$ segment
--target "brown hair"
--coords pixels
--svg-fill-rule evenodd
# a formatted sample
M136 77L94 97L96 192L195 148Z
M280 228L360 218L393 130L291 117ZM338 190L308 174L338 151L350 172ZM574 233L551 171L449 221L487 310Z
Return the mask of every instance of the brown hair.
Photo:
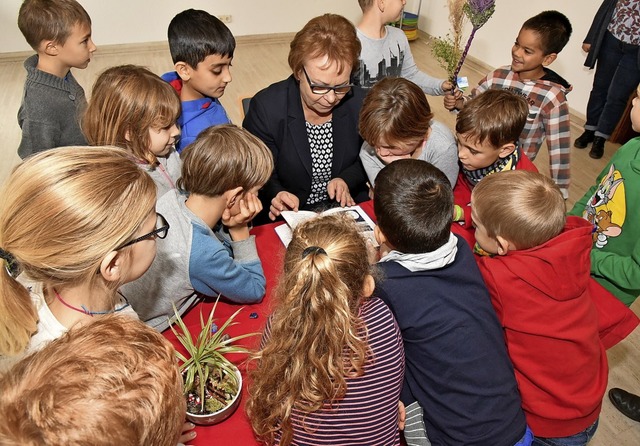
M48 39L63 46L76 24L91 26L91 20L85 9L76 0L25 0L20 7L18 17L18 27L31 47L38 52L41 42Z
M358 0L359 5L362 11L364 12L370 8L373 4L375 0Z
M504 145L517 142L526 123L529 110L526 100L521 96L506 90L498 89L490 89L472 98L459 113L457 117L455 129L458 134L463 135L480 144L486 141L496 149L500 148Z
M480 223L486 230L489 237L500 236L513 243L517 249L526 249L540 245L560 234L564 228L566 217L565 202L557 185L549 178L539 173L521 170L514 170L495 173L486 177L474 187L472 194L472 208Z
M352 72L359 67L359 60L361 48L361 44L357 36L354 25L344 17L334 14L326 14L310 20L295 36L290 45L288 60L289 65L296 77L302 70L306 61L326 55L329 63L336 63L338 67L338 75L347 69Z
M283 273L275 294L277 305L270 318L269 333L264 339L263 347L255 356L258 360L258 366L251 375L253 381L246 410L256 435L268 444L273 444L280 430L282 445L290 444L293 433L290 411L294 408L310 413L324 408L343 397L347 389L345 377L363 376L365 363L370 354L367 342L365 324L357 314L363 299L363 288L370 269L365 241L359 233L353 220L346 216L334 215L315 218L296 227L286 253Z
M425 253L434 251L446 243L450 236L450 228L453 217L453 192L449 181L443 172L428 162L414 159L401 159L387 165L381 170L376 178L374 198L374 208L379 228L394 248L403 253Z
M113 444L175 446L180 434L186 408L181 379L172 346L162 335L138 320L122 315L108 315L85 326L74 328L62 337L49 343L40 351L21 360L0 381L0 443L25 445L62 444L72 446L88 445L105 446Z
M410 142L419 142L423 140L430 127L433 116L429 104L423 91L414 83L406 79L388 77L379 81L371 88L363 102L359 120L359 130L362 137L373 147L379 144L381 139L385 139L388 144Z
M247 131L232 124L226 124L207 128L201 132L193 143L186 147L181 154L183 163L181 177L177 182L177 187L190 193L213 197L221 195L225 192L241 186L245 192L257 186L264 185L271 175L273 170L273 158L271 152L262 141Z
M66 285L87 283L94 287L104 277L96 272L107 254L133 237L155 206L156 187L152 179L130 159L130 155L121 149L98 147L64 147L38 153L28 158L14 170L0 191L0 247L14 256L22 272L35 281L60 288ZM37 315L28 291L4 268L0 268L0 355L15 355L23 352L36 329ZM113 289L114 301L118 283L103 281L105 286Z
M149 150L150 144L149 130L165 128L175 124L180 114L181 106L179 96L171 86L146 68L134 65L122 65L109 68L101 73L93 87L91 100L82 122L82 129L91 145L113 145L127 149L136 157L152 165L157 164L157 157Z

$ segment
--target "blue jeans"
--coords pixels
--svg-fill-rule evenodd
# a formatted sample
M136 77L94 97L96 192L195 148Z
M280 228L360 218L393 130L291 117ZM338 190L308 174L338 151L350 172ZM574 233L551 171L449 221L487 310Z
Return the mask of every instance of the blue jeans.
M598 426L598 419L593 424L583 431L569 437L549 438L535 437L531 446L585 446L592 438Z
M624 43L613 36L610 32L606 31L598 56L592 89L588 100L585 129L595 131L596 136L600 136L608 139L622 116L631 93L637 88L640 81L640 69L638 63L639 51L638 46Z

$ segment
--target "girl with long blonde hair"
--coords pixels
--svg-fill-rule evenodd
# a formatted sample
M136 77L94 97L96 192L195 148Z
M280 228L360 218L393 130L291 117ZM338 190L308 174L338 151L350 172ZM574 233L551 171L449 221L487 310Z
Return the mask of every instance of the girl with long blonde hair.
M286 253L283 274L275 294L276 307L267 324L260 350L256 353L257 367L252 373L252 383L246 409L257 437L269 445L309 444L320 445L340 443L350 445L399 444L398 421L398 400L404 376L404 356L401 336L391 312L381 300L371 296L375 287L368 259L367 248L353 221L341 216L317 217L297 227Z
M181 108L180 100L175 90L159 77L144 67L133 65L123 65L109 68L100 74L93 87L91 99L82 123L83 132L90 144L99 146L108 145L120 147L130 151L136 158L140 168L150 174L158 188L158 198L168 191L175 188L175 183L180 176L181 166L180 157L174 148L181 132L176 124Z
M0 191L0 341L0 367L5 367L27 351L35 350L77 324L84 324L101 315L120 311L135 314L124 298L117 291L120 285L135 279L144 273L155 257L155 239L166 235L168 227L155 211L156 189L151 178L136 165L129 153L117 148L67 147L43 152L28 158L14 170Z

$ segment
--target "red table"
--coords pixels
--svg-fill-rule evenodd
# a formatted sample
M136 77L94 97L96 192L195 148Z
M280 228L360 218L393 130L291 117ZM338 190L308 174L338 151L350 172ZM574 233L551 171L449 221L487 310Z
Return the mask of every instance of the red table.
M248 333L257 332L261 333L271 310L270 296L280 271L285 251L284 246L273 229L283 223L279 222L253 228L251 233L256 236L256 242L266 279L267 288L265 297L260 304L246 305L235 320L238 324L229 328L228 333L232 336ZM201 445L223 444L248 446L260 444L255 440L251 427L244 411L244 403L247 397L246 385L244 380L240 406L232 416L221 423L211 426L196 426L197 437L188 444ZM207 300L200 303L183 316L183 320L193 335L200 331L200 313L207 317L213 306L215 300ZM215 316L215 322L219 326L242 306L222 300L217 305ZM246 355L234 355L229 357L239 367L245 379L247 370ZM250 348L256 348L260 341L260 335L242 340L240 344ZM162 333L177 349L184 352L170 329ZM258 317L254 319L250 318L250 313L257 313Z

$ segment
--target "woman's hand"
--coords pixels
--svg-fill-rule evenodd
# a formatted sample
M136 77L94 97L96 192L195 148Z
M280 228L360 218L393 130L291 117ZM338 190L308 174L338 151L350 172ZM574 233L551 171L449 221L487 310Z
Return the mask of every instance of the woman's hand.
M346 183L343 179L339 178L334 178L328 183L327 187L327 191L330 199L334 200L339 203L341 207L347 206L351 206L355 205L355 201L353 199L350 194L349 189Z
M272 199L269 214L269 218L273 221L279 216L282 211L287 210L292 210L297 211L299 206L299 201L298 197L290 193L285 191L281 191Z

